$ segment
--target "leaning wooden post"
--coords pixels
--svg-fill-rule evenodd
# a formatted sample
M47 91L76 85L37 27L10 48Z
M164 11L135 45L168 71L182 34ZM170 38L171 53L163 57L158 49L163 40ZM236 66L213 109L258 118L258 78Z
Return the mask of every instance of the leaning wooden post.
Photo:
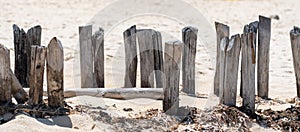
M95 86L93 87L103 88L105 87L104 79L105 81L104 74L104 30L101 28L99 28L99 30L95 32L95 33L92 37L92 41L94 56L94 78Z
M13 73L11 69L9 71L10 75L11 73L12 79L11 93L17 102L18 104L22 104L26 102L28 99L28 95L24 89L23 88L19 81Z
M64 105L64 94L63 75L64 63L64 59L63 48L61 43L55 36L50 42L47 49L47 81L48 101L48 105L52 107L63 107Z
M81 87L84 88L90 88L94 87L94 81L93 68L93 64L92 39L92 25L88 25L90 26L83 26L79 27L79 33L80 57L80 62L81 80Z
M125 65L126 69L125 73L124 86L125 88L136 87L137 68L138 61L137 58L137 53L136 36L136 24L125 31L123 33L124 42L125 52Z
M216 62L216 66L214 80L214 94L218 96L219 96L219 91L220 87L219 89L220 83L219 85L220 81L219 83L220 76L219 74L220 74L219 68L220 64L220 49L221 39L225 37L229 37L229 26L226 25L218 22L215 22L215 26L217 35L217 51Z
M232 36L229 42L225 52L226 56L225 71L223 95L220 95L220 98L223 98L223 104L230 106L236 106L237 85L238 79L239 59L241 47L240 39L240 35L238 34L233 36Z
M296 27L294 27L294 29L290 31L290 37L292 50L293 58L294 68L296 79L297 95L298 98L300 98L300 28Z
M152 36L154 47L154 65L155 75L156 87L159 88L163 88L163 70L164 72L163 65L163 57L162 40L161 33L157 31L152 35Z
M30 77L30 89L29 93L30 101L29 101L31 105L37 105L42 103L43 101L43 85L44 69L46 53L46 48L43 46L32 46L31 50L31 54Z
M271 28L271 20L272 19L261 16L259 16L258 38L258 56L257 75L257 83L258 95L259 97L267 99L268 98L269 82L269 57L270 51L269 53L270 48Z
M11 86L12 78L10 72L9 74L10 66L10 53L9 49L8 49L1 44L0 45L0 105L5 105L9 103L11 103Z
M179 107L179 93L180 65L181 56L183 43L179 41L172 41L170 42L166 42L165 45L165 50L164 61L165 59L164 67L165 77L166 75L165 82L164 93L163 106L163 110L168 114L174 115L177 114L177 111Z
M196 95L195 94L195 63L197 44L197 37L198 29L193 27L185 27L182 31L182 38L184 45L183 49L182 62L182 79L183 87L182 91L188 94Z

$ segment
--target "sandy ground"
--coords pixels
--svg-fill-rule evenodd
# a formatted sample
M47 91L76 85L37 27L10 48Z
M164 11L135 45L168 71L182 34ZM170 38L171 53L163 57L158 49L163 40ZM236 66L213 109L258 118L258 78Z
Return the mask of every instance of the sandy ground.
M210 34L215 35L214 28L214 22L217 21L230 25L231 35L241 33L244 25L250 22L258 20L258 15L270 16L273 15L278 15L281 20L272 20L272 30L270 56L270 97L274 99L283 100L296 96L296 87L289 36L289 32L293 26L298 24L300 17L296 14L300 4L297 0L271 0L273 1L263 0L184 0L184 3L191 7L201 14L204 19L198 22L199 16L187 13L183 20L166 16L154 14L143 14L131 16L131 13L140 9L147 11L148 7L162 7L161 3L145 1L146 0L135 1L138 7L126 10L126 7L121 15L115 12L122 11L123 7L129 6L129 2L117 8L107 9L115 5L116 0L77 0L69 1L47 0L7 1L1 0L0 27L0 42L11 49L11 67L14 67L13 35L12 24L16 24L22 27L26 30L38 24L42 26L42 45L47 45L52 37L58 37L61 41L63 45L65 58L64 79L64 84L65 88L80 88L79 53L79 44L78 27L83 25L94 24L94 29L101 25L105 30L105 82L107 88L122 87L124 78L124 69L125 65L122 32L132 25L136 24L138 29L145 28L152 28L163 33L163 43L167 41L176 39L181 40L181 29L190 24L202 25L199 29L199 36L196 59L196 82L197 92L206 96L210 95L212 91L214 70L215 68L215 48L215 36L208 36ZM116 114L120 116L127 116L128 113L122 113L122 109L129 106L135 110L135 112L144 111L150 108L155 108L162 109L162 105L161 101L142 99L124 101L108 99L101 99L89 97L79 97L66 100L74 105L79 104L94 106L100 105L104 107L110 107L115 104L117 105ZM55 124L55 121L50 121L35 119L24 115L20 115L14 120L1 126L2 130L10 129L8 130L21 131L27 129L34 131L49 130L71 131L76 129L71 129L59 126L65 126L60 124ZM91 130L93 120L87 115L82 114L78 115L71 115L66 119L58 117L58 120L70 120L73 124L66 126L72 128L77 127L81 130ZM195 98L182 95L180 105L184 106L187 105L202 108L212 106L216 101L208 100L204 98ZM173 9L176 8L166 5L162 6L167 8L161 10L178 13L186 13L183 9ZM289 106L289 103L284 105L260 105L259 108L266 108L270 107L280 109ZM106 130L98 126L96 130ZM111 11L114 13L104 12L106 11ZM120 20L117 18L124 18Z

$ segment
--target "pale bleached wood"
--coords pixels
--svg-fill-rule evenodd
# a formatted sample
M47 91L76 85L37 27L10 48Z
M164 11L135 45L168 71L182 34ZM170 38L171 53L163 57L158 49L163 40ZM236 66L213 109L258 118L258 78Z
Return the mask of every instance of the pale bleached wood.
M300 98L300 28L296 27L294 27L290 32L290 38L292 50L293 57L293 61L295 74L296 79L297 97Z
M18 104L22 104L26 102L28 99L28 95L25 91L20 83L16 77L13 73L11 69L9 71L10 75L11 73L12 79L11 93L16 100Z
M81 80L81 87L83 88L94 87L94 83L93 66L93 52L92 43L92 25L87 25L89 26L80 26L79 29L79 36L80 54L80 62Z
M93 52L94 64L94 87L103 88L105 87L105 84L104 79L105 81L104 72L104 30L101 28L99 28L92 37Z
M137 35L139 47L140 57L140 69L141 83L141 87L143 88L147 88L154 87L154 46L152 36L156 31L155 31L151 29L142 29L137 31Z
M183 87L182 91L188 94L195 95L195 61L197 48L197 37L198 29L194 27L184 27L186 28L182 29L182 39L184 44L183 48L182 61L182 81Z
M152 39L153 37L154 49L154 65L155 75L156 87L159 88L163 88L164 85L163 80L163 74L164 70L163 65L163 56L162 41L162 37L160 32L157 31L153 34Z
M224 89L225 91L225 78L226 62L226 50L228 46L229 42L229 38L227 37L225 37L221 39L220 43L219 60L220 61L219 64L219 93L220 104L224 104L225 93Z
M270 48L271 28L271 19L263 16L259 16L258 38L258 51L257 78L257 83L258 95L259 97L267 99L268 98L269 84L269 64Z
M10 51L6 47L1 44L0 45L0 105L5 105L9 103L11 103L11 88L12 78L10 72L9 74L10 66Z
M164 57L165 63L164 62L165 81L163 105L163 109L167 114L176 115L179 108L179 91L180 71L180 64L183 45L183 43L179 41L171 41L165 43L165 53Z
M29 87L29 85L27 81L27 53L25 48L26 46L26 34L24 30L19 28L18 26L14 24L13 26L14 42L15 61L14 73L16 77L17 77L21 84L21 85L25 87Z
M239 59L241 47L240 39L240 35L238 34L233 36L232 36L230 40L226 49L226 59L225 70L224 85L223 96L224 100L223 104L230 106L236 106L237 85L238 79Z
M124 86L125 88L136 87L137 69L138 60L137 57L137 52L136 35L136 25L134 25L131 27L123 32L124 43L125 51L125 65L126 69L125 73Z
M55 36L50 42L48 45L47 52L47 81L48 101L48 105L52 107L63 107L64 105L64 90L63 79L64 81L63 75L64 63L64 59L63 48L61 43Z
M229 26L226 25L218 22L215 22L215 25L217 37L217 48L216 46L217 50L216 62L216 66L214 80L214 94L218 96L219 96L219 88L220 90L219 86L220 72L218 67L220 66L220 45L221 39L225 37L229 37L229 30L230 30Z
M37 105L43 103L43 83L44 71L46 52L46 47L42 46L32 46L31 49L31 56L30 75L29 73L30 81L30 85L29 100L29 104L33 105Z

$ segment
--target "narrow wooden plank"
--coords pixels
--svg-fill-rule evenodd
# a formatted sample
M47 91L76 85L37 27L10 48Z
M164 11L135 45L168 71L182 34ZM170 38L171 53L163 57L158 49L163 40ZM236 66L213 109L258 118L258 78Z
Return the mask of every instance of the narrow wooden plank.
M10 65L10 51L6 47L1 44L0 45L0 105L5 105L9 103L11 103L11 86L12 78L10 73L9 75Z
M165 62L164 65L165 77L166 75L165 81L164 94L163 105L163 109L167 114L176 115L179 107L179 93L180 65L183 43L179 41L171 41L165 43L165 53L164 57Z
M164 73L163 64L163 55L162 44L162 40L161 33L157 31L153 34L152 39L153 37L154 49L154 63L155 77L156 87L159 88L163 88L163 71Z
M134 25L131 27L123 32L124 43L125 51L125 65L126 69L125 73L124 86L125 88L136 87L137 69L138 60L137 57L137 53L136 36L136 25Z
M105 81L104 72L104 30L101 28L99 28L92 37L92 42L94 54L94 78L95 86L93 87L104 88L105 86L104 79Z
M271 19L263 16L259 16L258 38L258 55L257 74L257 82L258 96L262 98L266 99L268 98L269 84L269 64L270 48L271 28Z
M89 26L80 26L79 29L79 42L80 48L80 62L81 80L81 87L83 88L94 87L94 83L93 66L93 59L92 36L92 25L87 25Z
M31 49L31 54L30 77L30 90L29 95L30 101L29 99L29 104L33 105L37 105L43 103L43 83L44 71L46 52L46 47L42 46L37 46L33 45Z
M21 85L25 87L29 87L29 85L26 79L27 77L27 55L25 47L26 45L26 38L27 36L24 30L19 28L18 26L14 24L13 26L14 42L15 60L15 64L14 71L15 75L18 79L20 81Z
M42 29L40 25L36 25L38 26L35 26L31 28L27 31L26 38L25 50L27 59L27 77L26 77L28 85L30 86L30 77L31 61L31 46L35 46L33 45L40 46L41 44L41 37Z
M236 106L237 85L238 80L239 66L239 59L241 47L240 39L240 35L238 34L233 36L232 36L226 49L226 61L225 68L224 87L223 94L224 102L222 102L226 105L231 106Z
M182 38L184 45L183 49L182 62L182 81L183 87L182 91L188 94L195 95L195 62L196 54L197 48L196 50L197 44L197 37L198 29L193 27L185 27L182 31Z
M139 47L140 57L140 65L141 87L143 88L147 88L154 87L154 47L152 36L155 32L154 30L150 29L142 29L137 31L137 35Z
M28 99L28 95L24 89L23 88L19 81L13 73L11 69L9 71L10 75L11 73L12 79L11 93L17 102L18 104L22 104L26 102Z
M219 82L220 76L220 72L218 67L220 66L220 47L221 39L225 37L229 37L229 30L230 30L229 26L226 25L218 22L215 22L215 26L217 35L217 51L216 62L216 66L214 80L214 94L218 96L219 96L219 86L220 86Z
M296 80L297 96L299 99L300 97L300 28L296 27L294 27L290 32L291 47L292 47L293 60L294 68Z
M63 75L64 63L64 59L63 48L61 43L55 36L50 42L48 45L47 52L47 81L48 101L48 105L52 107L63 107L64 105L64 88L63 79L64 81Z
M219 90L220 104L224 104L225 93L224 89L225 91L225 78L226 62L226 52L229 42L229 38L227 37L225 37L221 39L220 46L219 63Z

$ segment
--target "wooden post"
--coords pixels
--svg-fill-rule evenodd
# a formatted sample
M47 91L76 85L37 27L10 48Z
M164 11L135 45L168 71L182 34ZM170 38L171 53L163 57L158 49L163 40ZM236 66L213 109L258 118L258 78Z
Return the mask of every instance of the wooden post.
M233 36L232 36L229 42L225 52L226 56L225 62L225 71L223 95L220 95L220 98L223 98L223 104L230 106L236 106L237 85L238 77L239 62L240 50L241 50L240 35L238 34Z
M10 75L11 73L12 79L11 93L16 100L18 104L22 104L26 102L28 99L28 95L25 90L24 90L22 86L16 77L13 73L11 69L9 71Z
M92 37L92 25L87 25L89 26L83 26L79 27L79 31L80 51L80 61L81 79L81 87L84 88L89 88L94 87L94 83L93 66L94 66L93 63Z
M140 73L141 79L141 87L143 88L147 88L154 87L154 73L153 75L154 67L154 46L152 36L156 31L155 31L151 29L143 29L137 31L137 36L139 45L140 59L140 69L141 75Z
M0 45L0 105L5 105L9 103L11 103L11 86L12 78L10 72L9 74L10 66L10 53L9 49L8 49L1 44Z
M35 105L41 104L43 101L43 85L44 69L46 53L46 48L43 46L32 46L31 50L31 54L30 77L30 90L29 94L30 100L30 104Z
M165 52L164 59L165 61L164 66L164 70L166 77L164 90L163 109L167 114L175 115L176 114L179 107L179 89L180 69L180 62L181 58L182 50L183 43L179 41L173 41L169 42L166 42L165 45Z
M261 16L259 16L258 38L258 56L257 75L257 81L258 95L259 97L267 99L268 98L269 82L269 57L270 51L269 53L270 48L271 28L271 20L272 19Z
M19 81L20 81L21 85L25 87L29 87L29 85L27 81L27 53L25 49L26 45L26 34L24 30L19 28L18 26L14 24L13 27L14 38L14 42L15 60L15 65L14 72Z
M220 47L219 62L220 60L219 65L219 78L220 76L219 83L219 90L220 104L224 104L224 101L225 79L226 62L226 51L228 46L229 40L229 38L227 37L225 37L221 39L220 43Z
M218 96L219 96L219 91L220 87L219 89L220 83L219 85L220 81L219 83L220 76L220 72L218 67L220 66L220 49L221 39L225 37L229 37L229 26L226 25L218 22L215 22L215 26L217 35L217 49L216 66L214 80L214 94Z
M64 59L63 48L61 43L55 36L50 42L47 49L47 81L48 101L48 105L52 107L63 107L64 105L64 93L63 95L64 90L63 79Z
M125 73L124 86L125 88L136 87L137 68L138 61L137 58L137 53L136 36L136 25L134 25L131 27L123 32L124 43L125 51L125 65L126 69Z
M105 78L104 77L104 30L101 28L99 28L99 30L95 32L95 33L92 37L92 42L94 54L94 72L95 86L93 87L103 88L105 87L104 82Z
M183 49L182 62L182 79L183 87L182 91L188 94L195 95L195 62L197 47L197 37L198 29L193 27L185 27L182 31L182 38L184 45Z
M158 88L163 88L163 70L164 72L163 65L163 57L162 44L162 40L161 33L156 31L153 35L152 38L153 38L154 48L154 65L156 86Z
M292 50L293 58L294 68L296 80L297 93L297 97L300 98L300 28L296 27L294 27L294 29L290 31L290 37Z

